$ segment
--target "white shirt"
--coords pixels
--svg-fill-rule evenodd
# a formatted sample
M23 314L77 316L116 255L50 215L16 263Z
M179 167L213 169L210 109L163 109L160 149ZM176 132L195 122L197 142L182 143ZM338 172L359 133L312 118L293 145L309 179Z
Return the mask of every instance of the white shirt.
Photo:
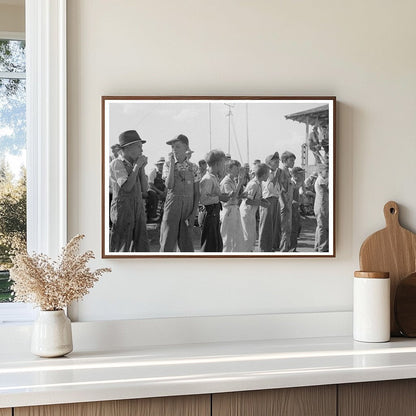
M201 204L205 205L209 205L219 203L219 196L221 192L220 189L220 185L217 176L207 171L200 182L200 200Z
M267 180L262 183L262 193L263 198L276 197L280 196L281 190L279 179L275 177L278 175L278 169L274 170L276 171L271 171ZM275 181L275 184L272 182Z
M131 166L132 166L132 164L121 156L119 156L119 157L113 160L110 165L110 171L111 179L121 188L123 184L127 181L128 177L129 176L124 164L123 161L127 163Z

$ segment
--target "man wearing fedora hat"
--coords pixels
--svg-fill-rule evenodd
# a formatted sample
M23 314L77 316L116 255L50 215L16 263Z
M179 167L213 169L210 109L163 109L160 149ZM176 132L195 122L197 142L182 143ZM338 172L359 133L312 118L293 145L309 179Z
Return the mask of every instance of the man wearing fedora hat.
M147 163L147 157L142 154L142 144L146 142L140 138L139 134L134 130L129 130L120 134L119 139L119 157L111 162L110 169L113 191L113 198L110 210L110 215L112 226L110 233L110 251L115 252L144 252L149 251L149 244L146 227L146 218L143 201L142 192L146 192L148 186L144 168Z

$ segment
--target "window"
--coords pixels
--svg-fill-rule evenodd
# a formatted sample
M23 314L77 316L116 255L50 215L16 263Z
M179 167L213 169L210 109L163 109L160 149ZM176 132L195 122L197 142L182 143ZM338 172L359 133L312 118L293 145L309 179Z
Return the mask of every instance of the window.
M28 321L33 315L30 305L18 304L9 305L12 300L11 284L8 270L11 265L10 254L13 246L26 244L26 230L27 226L26 207L26 71L26 47L23 33L0 33L0 220L0 323L7 322Z
M26 64L25 41L16 38L21 37L17 35L14 39L0 39L0 219L0 303L10 302L12 298L8 270L11 265L10 254L15 245L26 245L26 97Z

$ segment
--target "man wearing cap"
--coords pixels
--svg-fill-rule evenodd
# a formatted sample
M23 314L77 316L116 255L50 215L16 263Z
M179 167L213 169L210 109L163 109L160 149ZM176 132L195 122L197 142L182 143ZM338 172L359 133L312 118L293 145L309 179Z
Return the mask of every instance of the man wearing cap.
M281 196L280 201L281 207L281 234L280 251L287 252L290 250L291 240L292 216L293 186L291 175L289 169L293 168L296 157L293 153L286 151L281 155L281 160L283 165L280 182L281 186Z
M280 191L280 182L279 182L281 170L279 168L280 157L278 152L275 152L274 154L267 156L265 160L266 164L270 169L269 177L266 181L262 182L262 197L268 201L269 205L266 207L260 207L259 234L259 241L260 251L265 252L271 252L279 250L280 240L280 229L281 225L280 220L280 205L279 201Z
M167 195L164 207L164 211L160 233L160 252L172 252L177 250L178 247L181 252L194 252L191 230L195 220L198 209L199 197L199 185L200 177L198 167L187 159L187 151L189 151L189 140L185 135L181 134L166 142L172 149L168 159L165 163L163 169L163 176L167 190Z
M162 177L163 168L166 158L162 157L155 163L155 167L150 173L148 181L149 183L149 189L147 203L147 217L150 222L157 222L160 218L158 214L158 207L160 203L164 203L166 196L166 186L164 181Z
M146 219L142 195L142 192L147 191L147 180L144 169L148 159L142 153L142 144L146 142L141 139L136 130L129 130L120 134L119 139L120 150L118 158L113 160L110 165L110 172L112 181L113 193L113 198L110 211L110 217L113 224L110 233L110 252L144 252L149 251L149 245L146 227Z

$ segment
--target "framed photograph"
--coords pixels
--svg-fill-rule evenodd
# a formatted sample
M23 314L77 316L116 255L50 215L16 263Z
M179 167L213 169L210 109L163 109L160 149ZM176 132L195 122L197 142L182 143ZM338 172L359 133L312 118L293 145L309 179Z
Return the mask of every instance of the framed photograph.
M106 258L162 257L335 257L335 97L151 97L103 96L102 101L102 256Z

